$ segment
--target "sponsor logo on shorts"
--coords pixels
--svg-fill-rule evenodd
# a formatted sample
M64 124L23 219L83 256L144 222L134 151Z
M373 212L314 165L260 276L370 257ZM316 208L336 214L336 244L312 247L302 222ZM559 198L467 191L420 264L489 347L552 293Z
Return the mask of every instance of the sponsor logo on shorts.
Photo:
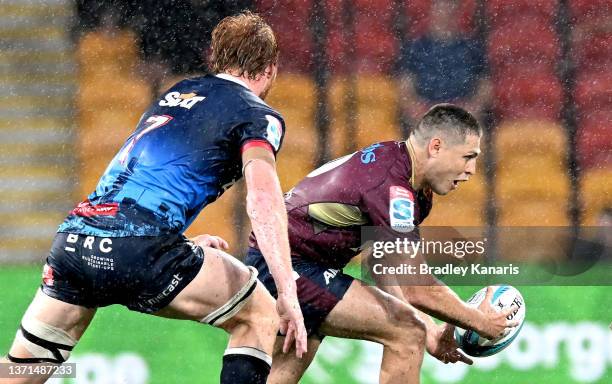
M159 294L155 297L151 299L148 299L147 302L149 305L153 305L160 302L162 300L167 297L177 288L179 284L183 279L184 278L179 275L181 274L176 273L178 274L173 275L173 278L169 285Z
M165 95L163 99L159 101L159 106L174 107L178 106L186 109L190 109L196 104L206 98L202 96L197 96L197 94L193 92L186 94L182 94L179 92L170 92Z
M398 232L404 233L411 232L414 228L414 194L406 188L398 186L390 186L390 205L389 207L390 223L391 228Z
M271 115L264 115L268 122L266 133L266 139L274 148L277 152L280 146L280 142L282 137L282 125L280 121L275 117Z
M105 270L109 270L114 271L115 263L113 258L103 257L95 255L82 255L81 258L89 267L96 269Z
M329 285L331 279L335 278L339 271L338 269L328 269L323 273L326 285Z
M47 286L52 286L54 285L54 281L53 270L48 264L45 264L43 269L42 276L43 283Z

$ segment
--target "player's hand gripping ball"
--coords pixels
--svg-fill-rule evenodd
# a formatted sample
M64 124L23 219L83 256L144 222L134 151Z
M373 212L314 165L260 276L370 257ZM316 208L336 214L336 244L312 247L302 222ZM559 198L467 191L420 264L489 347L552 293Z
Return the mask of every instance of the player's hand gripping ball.
M516 309L508 316L508 320L515 320L519 322L518 326L506 329L503 335L495 339L491 340L482 337L476 332L472 330L465 330L457 327L455 331L455 339L458 345L466 354L476 357L483 357L490 356L499 352L508 346L518 335L523 325L526 313L526 307L523 297L517 289L511 286L504 285L490 287L494 290L491 301L491 305L499 312L514 305ZM485 298L487 288L485 287L474 294L467 302L471 306L478 307Z

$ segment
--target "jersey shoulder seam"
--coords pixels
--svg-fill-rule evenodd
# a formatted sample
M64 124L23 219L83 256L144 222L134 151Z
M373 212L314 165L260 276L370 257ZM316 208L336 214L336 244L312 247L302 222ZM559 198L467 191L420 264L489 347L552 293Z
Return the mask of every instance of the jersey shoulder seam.
M381 179L381 181L372 187L368 189L363 192L362 196L378 188L384 184L388 179L388 177L392 169L396 166L398 162L402 160L399 156L393 162L390 167L388 167L385 171L383 175L384 175Z

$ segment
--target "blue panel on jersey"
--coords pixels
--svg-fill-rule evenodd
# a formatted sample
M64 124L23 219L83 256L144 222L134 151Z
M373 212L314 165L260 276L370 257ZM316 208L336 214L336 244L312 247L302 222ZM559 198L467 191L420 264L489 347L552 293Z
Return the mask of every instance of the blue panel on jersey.
M279 147L285 132L283 118L245 87L237 83L213 76L205 76L186 80L175 85L144 113L136 129L113 159L102 176L95 191L87 197L93 207L100 204L119 203L119 211L115 216L71 214L59 228L60 232L74 232L100 236L153 236L166 232L183 232L206 205L212 202L241 177L241 165L240 148L245 142L255 139L268 141L275 149ZM271 121L281 123L280 127L275 127L274 135L269 134Z

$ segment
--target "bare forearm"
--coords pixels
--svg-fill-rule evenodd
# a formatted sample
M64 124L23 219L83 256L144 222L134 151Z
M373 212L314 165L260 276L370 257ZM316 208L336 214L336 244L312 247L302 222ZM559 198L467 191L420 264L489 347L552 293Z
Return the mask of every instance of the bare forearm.
M448 287L442 284L437 284L439 285L403 287L404 295L410 303L419 309L439 319L464 328L474 329L479 330L482 323L485 321L482 312L475 308L469 306L464 302Z
M247 201L247 210L252 226L253 231L258 241L258 245L265 259L276 284L279 294L287 290L294 289L295 283L292 274L292 269L290 255L290 249L287 234L287 216L282 199L276 199L272 196L259 197L250 195Z
M295 291L295 282L292 275L293 270L291 265L290 250L287 228L287 216L279 181L273 165L261 160L257 160L249 163L245 173L247 185L247 212L260 249L265 259L276 284L278 292Z

